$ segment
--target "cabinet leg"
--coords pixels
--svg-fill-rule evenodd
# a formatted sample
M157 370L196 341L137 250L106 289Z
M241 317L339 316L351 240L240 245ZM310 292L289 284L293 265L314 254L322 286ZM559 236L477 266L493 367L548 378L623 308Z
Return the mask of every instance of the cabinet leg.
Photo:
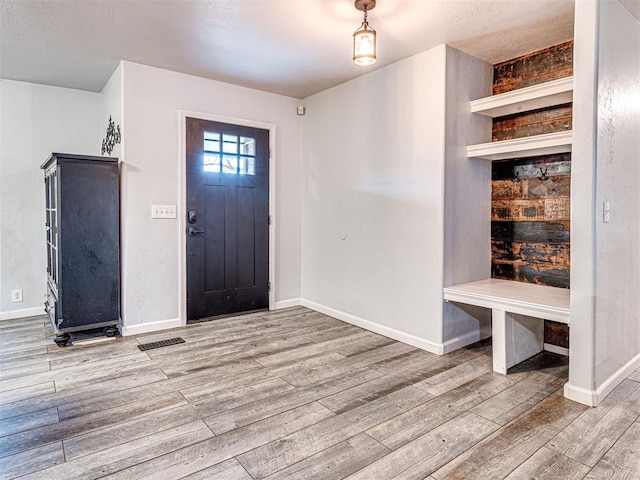
M70 339L70 335L68 334L62 334L55 337L54 336L54 341L58 347L66 347Z
M115 337L120 335L120 333L118 329L118 327L113 326L111 327L105 327L104 332L104 334L108 337Z

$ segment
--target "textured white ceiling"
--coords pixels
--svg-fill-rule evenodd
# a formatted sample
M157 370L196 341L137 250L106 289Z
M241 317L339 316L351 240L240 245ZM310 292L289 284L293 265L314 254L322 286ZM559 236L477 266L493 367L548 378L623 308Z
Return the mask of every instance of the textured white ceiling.
M378 0L376 8L369 14L370 23L378 32L378 63L373 67L356 67L351 60L351 35L362 20L362 13L356 10L352 0L0 0L0 77L99 92L122 59L299 98L303 98L445 42L492 64L573 38L573 0Z

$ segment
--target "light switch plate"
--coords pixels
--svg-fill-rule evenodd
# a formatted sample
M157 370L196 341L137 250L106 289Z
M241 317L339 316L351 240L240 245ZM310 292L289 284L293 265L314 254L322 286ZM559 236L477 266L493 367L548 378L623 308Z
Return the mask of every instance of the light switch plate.
M173 219L177 218L177 212L176 205L151 205L151 219Z

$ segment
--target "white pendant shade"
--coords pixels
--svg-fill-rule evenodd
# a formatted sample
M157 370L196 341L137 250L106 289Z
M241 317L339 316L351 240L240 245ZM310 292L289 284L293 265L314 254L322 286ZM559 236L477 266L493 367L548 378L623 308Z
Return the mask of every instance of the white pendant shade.
M356 65L363 66L373 65L376 61L376 33L365 21L360 28L354 33L353 56L353 60Z
M369 66L374 64L377 58L376 45L376 31L368 25L367 17L368 11L376 7L376 0L355 0L355 8L364 12L364 16L362 24L353 34L353 63L359 66Z

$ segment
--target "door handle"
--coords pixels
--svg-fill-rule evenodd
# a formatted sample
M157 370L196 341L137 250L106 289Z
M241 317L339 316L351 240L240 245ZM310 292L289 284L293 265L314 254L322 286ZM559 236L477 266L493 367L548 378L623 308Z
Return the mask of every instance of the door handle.
M197 226L193 225L189 225L187 229L187 233L189 236L193 236L198 234L202 234L206 232L204 230L200 230Z

